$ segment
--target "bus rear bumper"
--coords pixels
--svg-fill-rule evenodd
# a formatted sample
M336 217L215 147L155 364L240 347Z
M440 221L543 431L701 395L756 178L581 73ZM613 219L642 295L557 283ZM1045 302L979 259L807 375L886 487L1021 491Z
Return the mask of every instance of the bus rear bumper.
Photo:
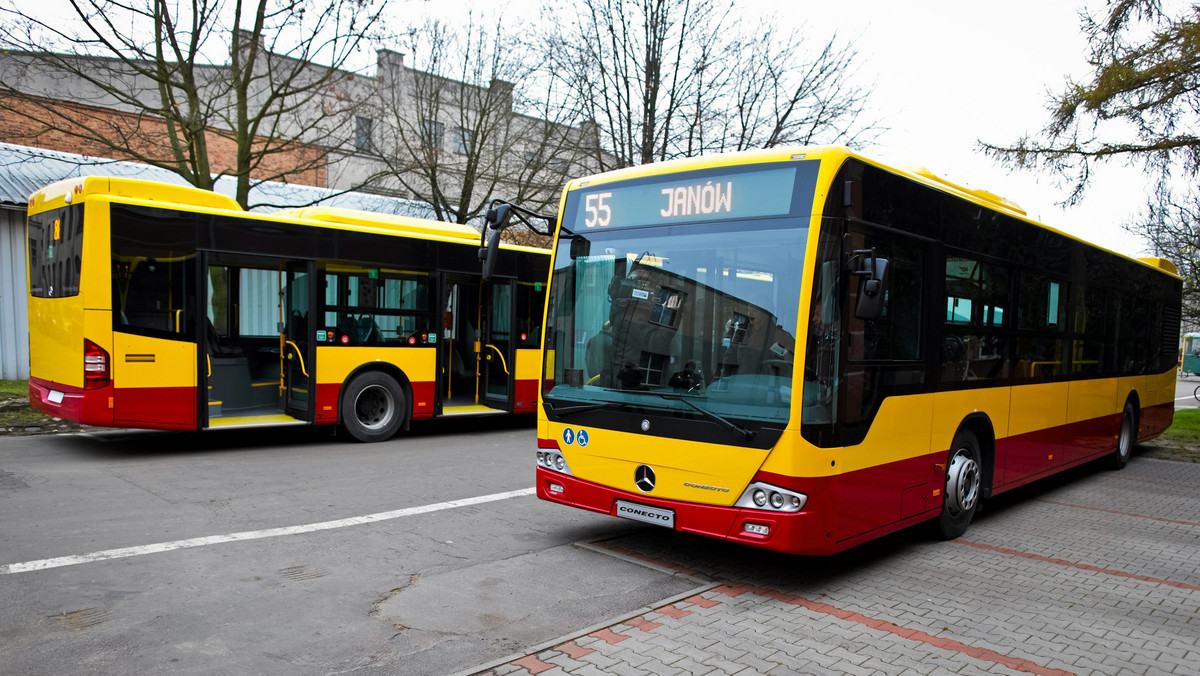
M40 412L62 419L93 426L113 426L113 415L111 405L113 394L113 388L111 384L102 388L86 390L78 387L63 385L31 376L29 383L29 399L31 407Z
M673 510L676 530L791 554L826 555L846 548L845 543L833 542L821 516L811 512L775 513L756 510L663 500L610 488L538 467L536 471L536 491L539 499L617 517L617 500Z

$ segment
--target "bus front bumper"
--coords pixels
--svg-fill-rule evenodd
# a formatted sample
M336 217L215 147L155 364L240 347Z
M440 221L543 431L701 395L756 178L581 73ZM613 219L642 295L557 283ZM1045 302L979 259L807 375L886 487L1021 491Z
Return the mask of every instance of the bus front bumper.
M831 529L827 528L820 516L811 512L777 513L748 509L663 500L610 488L565 474L552 471L539 466L536 471L536 491L539 499L618 517L618 501L672 511L675 530L792 554L817 555L831 554L847 547L831 539Z

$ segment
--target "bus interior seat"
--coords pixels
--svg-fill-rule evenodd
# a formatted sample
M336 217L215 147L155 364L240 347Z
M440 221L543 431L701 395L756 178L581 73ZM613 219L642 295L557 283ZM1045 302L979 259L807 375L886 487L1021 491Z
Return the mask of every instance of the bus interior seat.
M225 344L216 330L214 325L210 319L206 319L207 331L207 339L208 351L211 356L216 358L227 357L243 357L244 355L242 348L236 346Z

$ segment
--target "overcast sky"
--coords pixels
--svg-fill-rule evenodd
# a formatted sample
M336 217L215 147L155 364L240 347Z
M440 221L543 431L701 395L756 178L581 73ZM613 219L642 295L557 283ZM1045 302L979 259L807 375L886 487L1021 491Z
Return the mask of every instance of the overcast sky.
M1103 0L1007 0L1003 2L972 2L965 0L856 0L852 2L753 0L735 0L748 16L775 14L782 25L807 29L817 47L835 32L858 51L861 80L874 84L870 105L872 116L891 129L864 153L889 163L923 166L948 179L991 191L1020 204L1032 218L1086 240L1125 254L1143 254L1143 243L1120 226L1145 206L1148 184L1140 169L1114 164L1100 170L1081 204L1064 209L1057 205L1069 194L1051 175L1004 170L977 150L977 140L1011 144L1024 133L1037 133L1048 120L1047 105L1051 92L1060 90L1068 75L1088 75L1086 41L1080 31L1079 12L1085 4L1103 9ZM401 3L406 20L425 12L443 19L466 14L467 8L506 8L505 24L510 30L537 19L538 0L420 0Z

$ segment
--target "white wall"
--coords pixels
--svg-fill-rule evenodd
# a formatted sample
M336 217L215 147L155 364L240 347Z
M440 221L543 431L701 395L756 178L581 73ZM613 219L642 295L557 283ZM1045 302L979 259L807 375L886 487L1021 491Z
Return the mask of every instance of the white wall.
M27 316L25 242L25 210L8 207L0 207L0 379L27 379L29 375L29 350Z

